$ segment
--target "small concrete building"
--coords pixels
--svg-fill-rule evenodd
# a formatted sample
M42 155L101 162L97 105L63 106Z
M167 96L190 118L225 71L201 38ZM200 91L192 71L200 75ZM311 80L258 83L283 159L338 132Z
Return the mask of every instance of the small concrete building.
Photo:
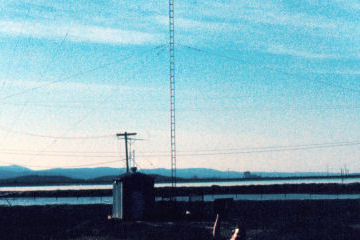
M126 220L143 220L149 218L152 210L154 206L155 199L154 182L154 178L148 175L144 174L134 171L134 172L125 174L114 180L113 187L113 206L112 217L121 219Z

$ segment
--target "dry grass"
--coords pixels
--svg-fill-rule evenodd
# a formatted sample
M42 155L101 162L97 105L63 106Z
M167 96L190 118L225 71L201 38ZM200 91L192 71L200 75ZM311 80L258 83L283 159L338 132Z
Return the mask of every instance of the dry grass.
M111 212L111 205L90 205L74 206L70 205L56 206L9 207L0 207L0 239L13 240L31 239L42 240L154 240L168 239L175 240L200 240L211 239L212 228L215 217L212 203L201 203L189 205L178 203L175 208L161 205L157 206L156 211L162 213L151 221L139 222L126 222L106 219ZM333 201L298 201L240 202L234 202L230 208L221 225L221 240L230 239L233 230L236 226L245 231L247 240L320 240L324 239L341 240L358 240L360 235L360 202L355 200ZM188 216L182 215L189 208L194 215ZM176 216L170 220L170 216Z

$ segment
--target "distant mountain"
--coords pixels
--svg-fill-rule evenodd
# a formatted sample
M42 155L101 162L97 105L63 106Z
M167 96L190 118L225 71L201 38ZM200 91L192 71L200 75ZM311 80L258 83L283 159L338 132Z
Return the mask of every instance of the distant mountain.
M62 176L72 178L85 179L89 179L101 177L111 175L118 175L124 173L126 169L121 169L105 167L93 168L71 168L67 169L63 168L59 168L44 170L32 170L25 167L20 166L16 165L9 166L0 166L0 179L14 178L17 177L33 175L44 176Z
M335 173L319 172L251 172L251 174L257 175L263 177L301 177L318 176L330 176L339 175L339 173Z
M64 184L68 184L81 182L83 180L74 179L62 176L43 176L33 175L29 175L27 176L23 176L12 178L6 179L2 179L0 180L0 184L7 185L7 184L12 185L34 185L53 184L60 184L58 183Z
M12 165L10 166L0 166L0 179L14 178L16 177L28 175L32 173L32 170L28 169L28 168L16 165Z
M17 165L11 165L9 166L0 166L0 171L4 170L9 171L17 172L22 171L31 171L31 170L25 167Z
M69 178L86 180L99 178L112 179L114 177L124 173L125 169L112 168L108 167L90 168L59 168L44 170L33 170L17 165L13 165L11 166L4 166L0 167L0 179L14 178L17 177L33 175L42 176L61 176ZM182 178L241 178L244 176L243 172L231 171L223 171L207 168L188 168L184 169L177 169L177 177ZM325 176L329 173L319 172L251 172L252 175L256 175L262 177L290 177L313 176ZM170 169L160 168L154 169L143 169L141 172L158 176L169 177L171 173ZM340 174L331 173L328 175L338 175Z
M92 179L87 182L107 183L110 183L118 176L116 175L111 175L109 176L105 176L97 178ZM171 180L170 176L164 176L156 174L148 174L150 175L154 178L155 182L170 182Z
M222 171L213 169L203 168L187 168L185 169L177 169L176 173L178 177L183 178L240 178L244 177L242 172L229 171ZM141 171L148 174L158 174L164 176L171 176L171 170L169 169L160 168L156 169L145 169Z
M99 167L97 168L73 168L67 169L63 168L59 168L44 170L35 171L36 174L42 176L63 176L71 178L85 179L89 179L98 178L105 176L114 176L119 175L125 173L125 169L112 168L108 167Z
M185 169L177 169L177 176L183 178L244 178L244 172L230 171L222 171L213 169L205 168L187 168ZM255 175L261 177L296 177L315 176L340 175L337 173L313 172L251 172L251 175ZM145 169L141 171L148 174L158 174L164 176L171 176L171 172L170 169L159 168L157 169Z

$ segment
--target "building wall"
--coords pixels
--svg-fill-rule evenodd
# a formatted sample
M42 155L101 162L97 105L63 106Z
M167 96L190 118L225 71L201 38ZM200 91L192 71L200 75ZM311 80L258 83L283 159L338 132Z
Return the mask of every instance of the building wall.
M155 199L154 186L154 182L153 178L143 174L136 174L127 175L115 181L113 189L113 217L122 219L127 220L142 220L146 218L150 217L154 205Z
M113 185L113 206L112 217L114 218L118 218L123 219L123 183L121 182L115 182Z

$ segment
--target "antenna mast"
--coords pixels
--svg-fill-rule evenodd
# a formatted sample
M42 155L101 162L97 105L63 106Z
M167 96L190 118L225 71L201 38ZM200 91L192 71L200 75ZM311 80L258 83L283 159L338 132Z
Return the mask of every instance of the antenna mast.
M169 58L170 92L170 116L171 138L171 175L172 187L176 187L176 146L175 123L175 65L174 42L174 0L169 0Z

